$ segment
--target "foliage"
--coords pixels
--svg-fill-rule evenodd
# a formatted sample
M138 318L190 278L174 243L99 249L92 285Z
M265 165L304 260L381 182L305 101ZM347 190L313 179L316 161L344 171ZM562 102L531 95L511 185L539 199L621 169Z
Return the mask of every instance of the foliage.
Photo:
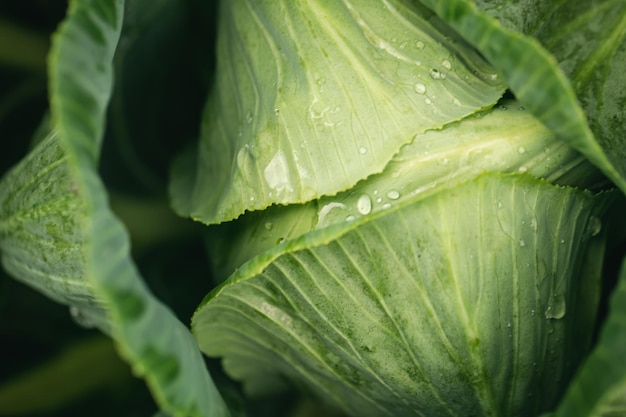
M107 387L131 387L132 396L120 398L120 413L202 417L342 415L367 416L540 416L594 417L626 415L626 266L619 271L624 254L623 196L626 191L626 4L622 1L396 0L282 1L72 0L53 22L33 14L32 21L52 32L47 60L48 36L17 25L29 17L3 5L0 32L11 36L0 47L4 86L15 86L0 100L0 124L6 137L0 186L0 254L5 272L66 308L76 323L100 332L53 329L40 337L69 340L50 353L29 352L37 364L19 376L16 368L0 384L0 414L67 413L68 404ZM55 326L68 320L42 313L27 321L14 314L34 295L3 277L0 304L2 333ZM65 386L31 403L26 400L57 379ZM49 301L37 298L35 310L59 312Z

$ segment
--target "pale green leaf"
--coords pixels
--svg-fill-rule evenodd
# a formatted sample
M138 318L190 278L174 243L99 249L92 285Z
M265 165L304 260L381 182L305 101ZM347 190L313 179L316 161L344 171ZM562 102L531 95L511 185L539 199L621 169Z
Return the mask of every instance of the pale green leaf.
M303 205L274 206L260 212L247 213L235 221L212 228L210 243L214 270L218 278L224 279L248 259L284 240L290 240L310 231L378 212L417 198L466 181L483 172L525 172L558 184L592 188L602 183L601 175L585 158L557 137L516 101L504 99L497 107L448 125L443 130L432 130L418 135L393 158L381 174L371 176L351 189L333 196L327 196Z
M350 188L359 181L382 170L402 145L410 143L415 135L438 128L494 104L505 89L494 70L473 50L429 11L415 2L396 0L377 2L365 0L311 2L234 0L222 2L218 33L216 80L205 111L203 129L198 148L177 164L171 189L174 206L178 212L209 224L232 220L247 211L263 209L273 204L303 203Z
M207 298L194 317L192 328L204 353L223 357L225 369L251 392L265 392L291 382L305 387L352 415L361 417L448 416L491 415L517 417L535 415L552 408L562 393L567 380L589 345L598 297L604 242L600 212L603 202L589 193L550 184L527 175L491 174L377 214L316 231L277 246L245 264Z

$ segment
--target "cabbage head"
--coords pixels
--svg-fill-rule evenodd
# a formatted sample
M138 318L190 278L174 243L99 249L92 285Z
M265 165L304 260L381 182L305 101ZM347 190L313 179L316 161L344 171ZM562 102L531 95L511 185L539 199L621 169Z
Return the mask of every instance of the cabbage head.
M600 190L608 186L604 175L615 176L611 163L603 173L591 163L607 157L599 149L565 75L544 48L466 2L393 1L283 2L239 0L221 3L215 84L207 103L198 147L178 160L171 189L175 210L213 227L208 241L215 275L225 281L207 296L193 318L193 329L203 353L222 358L227 373L244 384L249 394L259 395L296 385L354 416L534 416L554 409L591 343L598 304L606 242L606 213L613 196ZM544 42L559 41L555 33ZM543 30L538 20L532 29Z
M49 110L34 135L28 154L0 179L0 254L5 272L68 308L76 323L102 331L136 375L145 380L162 417L302 417L306 415L359 417L626 417L626 267L620 272L626 240L626 5L625 0L189 0L73 0L51 43L46 68ZM0 414L14 415L9 399L21 384L0 382ZM82 385L84 367L74 367L74 385ZM280 408L285 397L294 400L293 408ZM0 102L0 128L3 114L9 99Z

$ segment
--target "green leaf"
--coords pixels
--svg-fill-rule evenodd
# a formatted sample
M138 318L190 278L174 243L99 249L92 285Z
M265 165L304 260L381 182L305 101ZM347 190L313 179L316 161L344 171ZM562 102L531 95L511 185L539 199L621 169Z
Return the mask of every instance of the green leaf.
M597 141L611 162L623 176L626 171L626 156L624 142L626 135L626 83L623 74L626 69L626 3L620 0L566 1L553 1L525 0L513 3L506 1L477 1L479 8L497 19L502 24L537 38L541 43L556 59L560 67L569 78Z
M124 0L74 0L70 5L68 16L54 36L49 62L51 133L0 182L0 247L3 263L9 272L55 299L71 306L71 311L85 323L98 326L114 338L122 355L132 366L135 373L145 378L160 406L174 416L217 417L229 414L209 376L202 357L190 332L165 305L156 299L145 285L131 259L128 233L109 208L106 191L97 173L97 165L103 133L105 113L112 87L112 62L120 32L124 6Z
M589 122L590 127L597 141L612 164L622 177L626 176L626 78L624 74L626 70L626 3L621 0L595 0L586 2L565 2L541 27L536 36L555 57L563 70L571 80L573 88Z
M245 261L284 240L291 240L312 230L321 229L340 222L351 221L436 192L442 187L450 187L469 180L484 172L525 172L557 184L591 188L603 184L601 174L581 155L559 139L516 101L503 99L498 106L450 124L439 130L432 130L416 136L411 144L405 146L392 159L381 174L374 175L349 190L302 205L274 206L260 212L247 213L235 221L212 228L209 242L214 272L219 279L225 279Z
M272 248L243 265L227 281L210 294L195 315L191 326L205 354L223 357L226 371L234 378L242 380L249 392L263 392L291 382L303 386L354 416L466 416L471 415L518 416L534 415L553 408L572 372L589 345L598 299L604 240L600 215L604 199L572 188L559 187L526 175L488 174L466 183L367 217L315 231Z
M587 118L580 105L570 82L558 65L556 59L536 40L501 25L497 20L476 8L475 4L466 0L451 0L447 1L421 0L424 4L432 8L440 17L454 28L467 41L474 45L502 75L505 81L528 110L534 114L560 137L565 140L582 153L601 169L622 191L626 192L626 166L621 158L610 156L615 143L611 140L603 141L606 150L600 146L588 124ZM613 86L623 91L621 70L611 75L620 80ZM618 36L616 40L622 38L623 26L621 22L614 27Z
M598 342L578 373L556 411L553 417L618 417L626 415L626 364L624 360L626 353L626 262L622 267L618 285L612 296L609 317L603 324Z
M205 111L202 135L198 149L177 163L171 188L174 208L181 214L211 224L232 220L247 211L263 209L273 204L303 203L350 188L360 180L382 171L393 155L416 135L462 118L497 102L505 88L489 65L429 11L414 2L392 0L381 3L366 1L307 2L234 0L222 2L218 34L216 80Z

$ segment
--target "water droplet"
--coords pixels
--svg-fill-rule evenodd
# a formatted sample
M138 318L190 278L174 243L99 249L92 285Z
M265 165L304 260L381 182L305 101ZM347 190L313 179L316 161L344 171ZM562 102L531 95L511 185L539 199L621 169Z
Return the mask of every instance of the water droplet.
M252 123L253 118L252 117L252 113L250 112L248 112L246 116L246 120L248 124Z
M264 168L264 176L268 187L280 193L285 192L294 192L291 182L290 171L285 153L281 150L278 150L268 165Z
M384 209L388 209L392 206L391 205L390 203L387 203L383 204L382 208Z
M277 108L275 108L274 111L277 117L280 113L280 110Z
M493 81L497 80L498 76L498 75L499 74L495 73L490 75L490 79Z
M320 210L318 214L318 225L316 226L322 225L326 217L330 211L336 208L341 209L346 209L346 208L345 204L337 202L332 202L323 206Z
M458 98L454 97L456 98L453 98L453 104L459 106L461 105L461 103Z
M428 105L432 104L432 101L428 98L427 98L423 101Z
M531 229L533 230L537 230L537 221L534 217L531 221L530 226Z
M560 242L560 244L565 244L565 240L563 239L561 239Z
M566 312L566 303L564 295L555 294L549 301L548 305L545 311L545 317L548 319L560 319L564 317Z
M346 217L346 221L350 222L355 220L355 216L353 215L349 215Z
M525 247L526 245L525 240L521 239L519 241L519 246L521 247Z
M368 150L366 149L368 148L362 147L359 148L359 153L363 155L367 154Z
M377 197L376 202L378 203L382 203L383 199L382 197Z
M524 154L526 151L525 147L521 146L518 149L518 153L520 154Z
M439 70L435 69L431 69L430 74L431 78L435 80L441 79L442 78L442 74Z
M419 94L425 94L426 90L426 86L425 85L421 83L417 83L416 85L415 83L415 91Z
M95 323L92 322L78 307L74 306L70 306L69 311L72 318L74 322L82 327L87 328L91 328L95 327Z
M450 61L448 60L443 60L441 63L442 67L447 70L451 70L452 69L452 65Z
M251 150L250 145L246 144L241 148L239 150L236 157L237 165L240 171L247 171L251 169L254 165L254 156Z
M266 222L264 225L264 226L266 230L270 230L274 227L273 226L272 222Z
M535 310L533 309L530 310L530 315L533 316L535 315Z
M497 208L500 209L504 206L503 205L502 201L497 201Z
M524 106L520 106L519 109L520 111L524 111L525 109L525 107Z
M500 109L504 111L508 110L509 109L505 106L500 106Z
M522 166L518 168L518 171L524 173L522 172L527 172L528 170L528 168L524 166Z
M398 191L394 190L391 190L387 193L387 197L392 200L396 200L400 197L400 193Z
M415 47L419 50L420 50L424 49L425 45L424 42L420 41L418 41L415 43Z
M368 194L364 194L359 197L359 198L357 202L357 209L361 214L366 215L370 213L372 208L372 203L371 199Z
M589 219L588 227L587 229L590 236L596 236L600 233L602 226L601 222L597 217L593 216Z

